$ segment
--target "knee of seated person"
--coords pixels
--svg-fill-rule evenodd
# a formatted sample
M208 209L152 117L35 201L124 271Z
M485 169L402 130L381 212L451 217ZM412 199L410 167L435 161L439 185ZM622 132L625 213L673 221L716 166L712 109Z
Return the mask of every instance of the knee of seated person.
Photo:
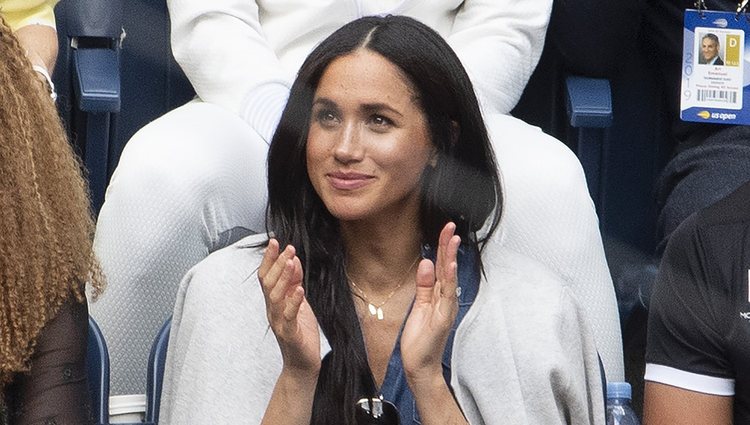
M516 173L520 173L526 177L540 177L546 181L549 176L554 176L561 185L577 181L585 181L581 164L577 157L564 143L541 131L538 127L532 126L516 118L504 115L492 114L486 120L488 129L500 166L511 169Z
M584 173L580 162L574 153L559 141L539 131L507 142L501 143L496 150L499 167L506 185L511 191L515 187L522 187L524 191L534 190L567 194L588 194Z
M107 189L106 200L110 202L117 197L128 199L136 199L153 198L165 203L174 197L184 192L192 192L195 196L206 191L202 188L211 187L212 173L210 169L203 164L196 164L165 155L160 155L158 150L152 152L145 150L137 155L123 155ZM135 137L130 141L138 141L139 137Z
M165 161L189 160L207 162L220 159L231 162L237 155L237 150L252 152L267 152L267 144L251 127L237 116L218 106L196 100L171 111L148 124L135 133L126 145L122 155L126 162L135 158L152 158Z
M108 197L121 192L131 193L141 197L145 193L179 193L187 191L194 197L231 190L241 179L251 185L253 176L262 181L265 176L265 153L268 147L252 130L237 118L228 116L217 107L204 104L188 104L145 126L130 139L123 153L108 190ZM201 122L193 119L197 111L205 116L207 110L212 117ZM238 175L238 170L244 170L248 175Z
M532 156L529 172L538 175L542 175L546 174L554 178L554 182L562 186L569 186L577 184L585 184L585 178L582 166L577 156L566 146L561 142L554 138L545 134L541 139L545 139L545 143L540 143L537 149L528 152Z

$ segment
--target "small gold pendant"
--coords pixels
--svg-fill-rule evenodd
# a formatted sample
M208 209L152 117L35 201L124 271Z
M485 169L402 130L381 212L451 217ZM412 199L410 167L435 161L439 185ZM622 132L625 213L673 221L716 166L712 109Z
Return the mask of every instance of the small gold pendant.
M383 320L384 316L383 311L381 307L377 307L371 303L368 303L368 309L371 316L376 316L378 320Z

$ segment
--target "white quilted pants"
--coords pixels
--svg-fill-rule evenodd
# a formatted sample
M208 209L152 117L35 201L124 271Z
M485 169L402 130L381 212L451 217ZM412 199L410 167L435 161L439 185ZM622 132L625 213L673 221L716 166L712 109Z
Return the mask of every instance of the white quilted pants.
M265 231L266 180L265 165L268 145L243 121L214 105L193 101L148 124L129 140L107 190L105 201L98 219L94 246L107 280L107 287L98 301L90 304L90 312L102 329L108 345L111 362L111 395L144 394L146 368L151 343L164 322L171 314L179 282L186 271L211 252L253 233Z

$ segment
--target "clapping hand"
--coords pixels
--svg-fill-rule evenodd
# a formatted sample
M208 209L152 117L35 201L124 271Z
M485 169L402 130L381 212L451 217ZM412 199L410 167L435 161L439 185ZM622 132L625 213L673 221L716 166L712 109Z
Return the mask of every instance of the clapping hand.
M414 381L426 382L438 379L442 380L442 358L446 342L458 310L458 304L456 292L457 284L457 252L461 241L459 236L454 235L456 227L454 223L450 222L441 230L435 263L426 259L421 261L417 269L415 301L401 335L401 351L404 369L411 386Z
M270 326L276 337L283 357L284 367L287 371L302 377L316 376L320 368L320 340L317 320L305 297L305 292L302 286L303 276L302 266L294 247L290 245L280 252L278 240L271 239L265 252L258 273L265 300L267 316Z

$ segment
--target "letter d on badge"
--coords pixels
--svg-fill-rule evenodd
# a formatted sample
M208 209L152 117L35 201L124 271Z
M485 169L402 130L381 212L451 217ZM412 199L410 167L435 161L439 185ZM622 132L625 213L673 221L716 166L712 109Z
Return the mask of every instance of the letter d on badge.
M741 39L739 35L735 34L726 34L726 44L725 65L730 66L740 66L740 57Z

